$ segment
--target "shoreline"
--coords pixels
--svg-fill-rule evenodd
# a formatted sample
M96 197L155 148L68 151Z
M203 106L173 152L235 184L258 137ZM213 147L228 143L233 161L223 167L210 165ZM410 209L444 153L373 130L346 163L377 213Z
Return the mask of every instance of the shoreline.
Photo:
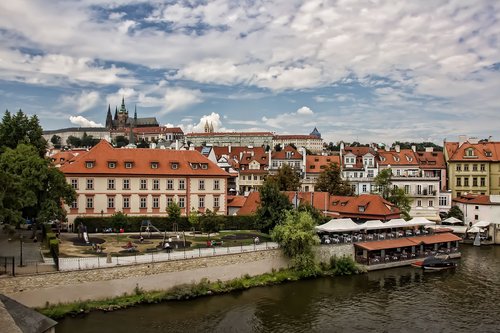
M364 272L361 267L357 265L349 258L340 258L326 268L323 264L315 271L301 271L290 268L275 270L271 272L253 276L246 274L240 277L226 281L217 280L213 282L205 278L196 283L181 284L165 290L155 290L145 291L137 285L133 293L100 300L91 300L52 305L35 309L41 313L53 319L61 319L68 316L84 315L96 311L109 312L146 304L155 304L172 301L180 301L209 296L213 296L258 287L272 286L284 283L315 278L359 274Z

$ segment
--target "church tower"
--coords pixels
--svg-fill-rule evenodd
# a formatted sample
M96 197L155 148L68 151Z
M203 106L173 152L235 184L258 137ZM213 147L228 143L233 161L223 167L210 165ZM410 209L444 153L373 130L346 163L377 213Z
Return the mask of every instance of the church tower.
M118 128L121 129L125 128L127 126L128 116L128 112L125 106L124 99L124 97L122 97L122 101L121 106L118 112Z
M113 121L111 113L110 105L108 105L108 109L106 119L106 123L105 127L109 130L110 129L112 129L113 125Z

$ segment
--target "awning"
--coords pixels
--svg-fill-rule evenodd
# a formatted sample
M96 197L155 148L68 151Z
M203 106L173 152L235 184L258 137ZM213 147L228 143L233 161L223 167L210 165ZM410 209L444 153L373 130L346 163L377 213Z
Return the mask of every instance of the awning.
M481 229L478 227L472 226L474 227L472 227L468 229L467 228L467 233L476 233L481 232Z
M416 217L406 222L411 225L416 226L435 225L436 223L429 220L423 217Z
M457 224L462 223L464 222L459 219L454 217L450 217L446 219L441 222L445 222L451 224Z
M371 220L367 221L359 226L362 227L364 228L362 229L371 230L384 229L389 228L385 225L387 224L379 220Z
M461 238L457 236L450 233L441 233L437 234L419 237L414 237L408 238L411 240L419 244L422 243L427 244L446 243L444 242L458 241L462 240Z
M414 246L418 244L409 238L401 238L399 239L395 239L379 241L368 242L360 243L356 243L355 246L370 251L388 249L393 249L405 247L409 247Z
M341 219L333 219L322 225L314 227L316 231L331 232L344 232L357 231L362 230L362 229L361 225L356 224L352 219L348 218L345 218Z
M492 223L485 221L481 221L479 222L474 224L473 227L483 228L487 227Z

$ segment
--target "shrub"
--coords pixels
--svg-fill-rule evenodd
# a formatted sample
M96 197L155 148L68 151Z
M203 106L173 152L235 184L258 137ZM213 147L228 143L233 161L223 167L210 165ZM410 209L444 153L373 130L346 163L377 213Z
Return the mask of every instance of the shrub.
M348 275L355 274L359 271L358 270L357 266L353 259L347 256L343 256L339 258L335 256L334 256L330 258L330 268L334 275Z

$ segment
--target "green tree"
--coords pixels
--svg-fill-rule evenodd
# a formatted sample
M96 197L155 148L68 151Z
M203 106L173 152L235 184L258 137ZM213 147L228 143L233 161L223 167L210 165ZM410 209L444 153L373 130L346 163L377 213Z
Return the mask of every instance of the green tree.
M124 214L121 212L117 212L111 216L111 225L118 233L118 231L120 228L124 228L126 227L128 222L128 218L126 214Z
M149 144L143 139L142 139L137 143L137 147L140 148L149 148Z
M315 221L308 212L286 211L283 222L275 226L271 233L272 239L278 243L283 250L285 255L292 259L292 264L296 269L305 271L311 275L316 274L317 268L314 259L313 245L319 244L319 239L314 229Z
M206 233L207 233L208 237L209 239L210 237L210 233L216 232L220 223L220 217L215 213L217 212L212 211L208 208L202 216L201 215L200 224L201 230Z
M199 213L193 208L189 214L188 219L188 220L190 224L195 230L198 228L199 228L200 220Z
M330 193L332 195L343 195L348 196L353 194L352 189L348 181L343 180L341 176L341 171L339 165L336 163L330 163L320 174L316 182L315 189L321 191Z
M374 179L375 184L378 188L378 192L384 199L388 200L391 194L392 174L392 169L391 171L390 167L379 172L377 176Z
M278 170L277 174L269 176L267 177L274 180L278 185L280 191L295 191L299 188L301 183L299 174L287 164L283 164Z
M45 156L47 144L46 140L42 137L43 131L36 115L29 117L20 110L14 115L13 115L7 110L4 115L1 123L0 124L0 146L1 144L0 153L2 153L7 148L15 149L21 143L32 145L36 150L39 156L41 157Z
M123 147L129 144L129 141L125 136L121 135L115 138L116 147L119 148Z
M412 200L408 197L403 189L396 187L395 187L391 189L388 201L392 203L397 207L398 207L402 214L404 219L408 220L411 218L409 214L409 213L411 209L411 204Z
M307 212L312 217L316 224L318 224L322 221L323 217L323 216L322 212L310 204L306 202L301 202L298 207L298 211L301 212Z
M257 222L260 230L267 233L283 220L285 212L292 209L292 205L288 199L287 196L280 192L278 183L272 178L267 178L264 182L262 187L259 189L260 197L260 204L256 212Z
M70 203L76 199L76 193L66 181L64 176L58 169L51 167L49 160L41 157L38 154L37 148L30 145L20 144L14 149L7 148L4 153L0 155L0 168L4 174L1 179L11 188L15 189L16 198L8 198L13 194L4 192L0 197L4 197L1 206L12 217L19 216L20 212L25 217L32 218L36 218L36 222L40 221L44 222L54 219L64 219L65 213L60 202Z
M447 218L452 217L454 217L460 220L465 222L464 220L464 216L462 210L457 206L452 206L448 212L447 214Z
M274 149L276 152L280 152L282 149L281 145L280 144L276 144L274 147Z
M60 136L54 134L51 138L51 140L50 140L53 145L56 149L59 149L61 147L61 143L62 141Z
M68 145L72 147L80 147L82 146L82 142L80 138L73 136L70 135L66 141L67 145Z
M179 221L181 214L181 209L179 205L175 202L171 202L168 206L166 210L167 210L168 218L172 223L176 223Z
M81 139L81 146L86 147L92 147L96 145L99 141L99 139L95 139L92 135L87 135L87 134L85 131Z

